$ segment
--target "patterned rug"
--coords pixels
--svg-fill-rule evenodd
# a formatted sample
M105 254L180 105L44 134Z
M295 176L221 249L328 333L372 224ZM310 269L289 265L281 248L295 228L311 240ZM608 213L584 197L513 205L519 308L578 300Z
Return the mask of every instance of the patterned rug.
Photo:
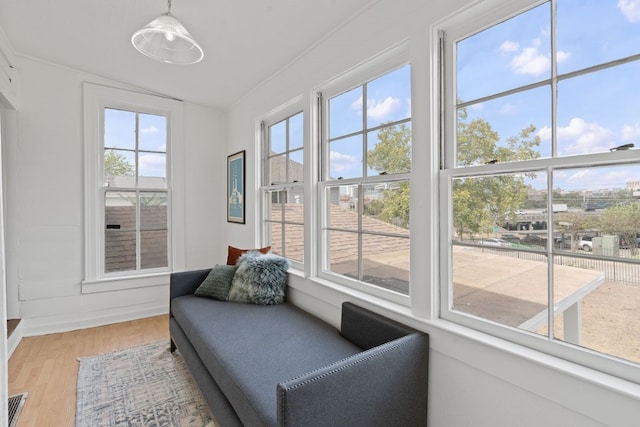
M170 353L168 340L136 347L94 357L80 358L77 389L76 427L205 427L215 427L213 418L197 386L193 380L184 361L178 352Z

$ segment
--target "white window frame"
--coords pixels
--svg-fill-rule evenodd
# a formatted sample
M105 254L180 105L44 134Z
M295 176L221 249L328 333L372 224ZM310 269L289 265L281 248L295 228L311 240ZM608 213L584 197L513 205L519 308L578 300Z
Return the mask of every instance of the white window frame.
M316 187L317 219L315 226L316 264L316 274L318 278L342 285L373 296L407 307L411 307L411 295L406 295L333 273L324 269L328 262L328 253L326 235L324 229L327 222L327 209L326 188L338 184L343 185L356 184L360 182L367 183L398 181L406 181L412 184L411 173L378 176L339 180L323 180L328 174L328 164L325 160L329 154L328 139L329 132L328 103L331 98L353 89L410 63L409 42L403 41L364 63L358 65L352 69L314 89L313 94L317 96L317 108L314 115L315 124L314 145L317 151L316 159L318 172L317 177L318 182ZM412 286L410 282L409 291L411 292Z
M256 125L260 128L259 149L261 156L260 193L260 214L261 246L271 245L271 236L266 225L266 219L269 215L267 198L270 191L279 190L289 190L293 188L301 189L304 194L304 222L303 226L304 246L304 262L288 258L290 266L295 269L303 271L309 259L309 250L307 229L309 226L307 205L310 201L308 197L307 184L310 175L308 171L309 167L307 160L307 132L303 130L303 154L304 180L300 182L274 183L266 182L267 175L269 170L269 159L268 146L269 142L268 131L269 127L288 119L302 112L303 128L306 126L308 113L304 110L303 97L299 96L267 113ZM286 224L283 217L282 225Z
M446 33L446 40L433 45L438 72L434 77L433 87L440 87L441 104L439 111L443 111L444 119L434 118L440 129L441 143L441 168L439 176L440 231L440 298L439 315L443 319L537 350L625 379L640 383L640 369L636 364L585 348L581 348L556 340L490 322L450 309L452 260L451 211L449 204L451 197L451 178L456 177L478 176L532 170L544 170L550 174L552 170L601 165L619 165L640 161L640 151L587 154L567 157L554 157L511 163L471 166L455 168L453 164L455 146L453 140L456 125L455 86L456 79L455 62L455 46L458 41L508 19L524 11L542 4L547 1L516 0L509 2L491 0L481 4L477 4L435 25L432 29L432 37L437 41L442 33ZM548 238L552 238L552 227L548 227ZM549 318L552 323L553 309ZM553 188L547 188L550 195Z
M152 286L167 285L170 272L184 269L185 261L184 178L184 122L183 103L172 99L87 83L83 85L84 94L85 182L85 271L81 292L88 293ZM103 169L104 147L103 143L104 115L105 108L110 108L166 116L168 125L167 138L168 248L168 267L159 269L104 273L104 186Z

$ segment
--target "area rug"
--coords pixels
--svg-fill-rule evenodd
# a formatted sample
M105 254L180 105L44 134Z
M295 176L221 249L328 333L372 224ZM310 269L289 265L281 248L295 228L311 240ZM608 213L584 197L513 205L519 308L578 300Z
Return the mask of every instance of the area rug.
M178 352L170 353L168 340L91 357L80 358L77 387L76 427L215 427L213 418L183 359Z

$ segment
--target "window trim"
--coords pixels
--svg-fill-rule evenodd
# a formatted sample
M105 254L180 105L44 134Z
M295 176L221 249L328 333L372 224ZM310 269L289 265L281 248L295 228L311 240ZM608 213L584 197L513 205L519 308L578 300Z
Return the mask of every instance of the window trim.
M438 64L434 67L439 73L433 73L432 82L439 100L444 119L439 116L439 111L434 111L433 122L438 128L441 162L438 174L439 206L439 261L440 279L437 287L439 306L437 310L441 319L463 327L520 345L526 348L553 356L630 381L640 384L640 370L636 363L594 350L507 326L452 310L448 306L451 300L452 244L451 187L451 178L533 170L546 170L548 174L553 170L576 167L623 165L627 163L640 162L640 151L606 152L560 157L553 157L509 163L460 167L454 166L455 144L451 143L455 134L456 107L454 86L457 78L454 61L456 42L507 20L520 13L543 4L548 0L533 1L515 0L508 4L494 0L489 0L484 5L475 4L450 17L444 19L432 27L431 33L434 41L441 40L441 34L450 40L434 42L433 52ZM550 226L547 233L553 233ZM547 203L552 203L551 197Z
M85 220L84 231L85 235L84 276L82 283L82 293L100 292L108 290L126 289L167 284L170 272L184 269L185 264L184 163L184 122L183 103L172 99L93 84L84 82L83 86L84 108L84 138ZM103 162L104 150L102 136L105 107L167 116L168 136L169 141L167 149L168 215L168 268L112 273L104 273L104 199Z
M293 188L299 188L303 192L304 202L303 235L304 237L304 262L288 258L291 267L303 271L309 263L309 235L307 231L309 222L307 213L308 209L307 204L310 199L308 191L308 184L310 176L307 158L308 134L306 130L308 113L304 108L303 97L298 96L267 113L257 121L256 126L260 130L258 144L260 156L260 173L259 192L260 196L259 211L259 228L261 245L265 246L271 240L266 226L267 208L267 199L269 191L289 190ZM266 149L269 142L268 131L269 127L302 113L303 131L303 146L293 151L303 151L303 174L304 178L302 182L271 183L266 184L269 168L268 164L270 156ZM281 224L286 224L283 217Z
M330 99L411 63L409 40L403 40L398 43L313 89L314 108L313 115L314 127L312 147L316 150L317 183L315 187L316 207L316 221L314 227L314 242L316 255L314 259L315 277L406 307L412 307L412 293L411 272L409 276L409 294L406 295L333 273L324 269L327 264L327 239L324 226L327 222L327 204L324 194L327 187L360 183L366 183L378 180L389 181L407 180L410 184L414 182L412 172L401 174L352 178L340 180L324 179L328 174L328 164L325 160L329 154L329 119L328 115ZM403 122L412 122L413 116ZM408 234L411 236L411 225Z

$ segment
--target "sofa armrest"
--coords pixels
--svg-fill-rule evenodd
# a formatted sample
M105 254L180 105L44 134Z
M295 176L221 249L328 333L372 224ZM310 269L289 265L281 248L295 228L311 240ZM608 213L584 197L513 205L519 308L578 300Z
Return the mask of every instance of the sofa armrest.
M428 356L428 335L421 333L413 333L288 381L277 385L278 425L282 427L291 426L325 426L329 425L368 426L427 426Z
M197 270L181 272L178 272L170 274L170 301L177 297L185 295L193 294L198 287L204 280L212 269L203 269L201 270Z

